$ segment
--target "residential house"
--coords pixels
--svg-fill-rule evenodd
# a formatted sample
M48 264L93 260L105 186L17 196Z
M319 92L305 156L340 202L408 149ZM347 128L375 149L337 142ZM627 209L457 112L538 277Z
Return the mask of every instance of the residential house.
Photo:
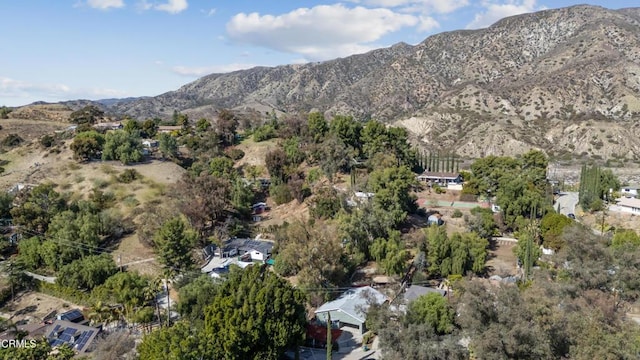
M111 130L116 130L123 129L123 126L121 122L108 122L104 123L97 123L93 125L94 128L98 130L104 130L102 131Z
M203 249L203 256L207 263L201 270L206 273L216 272L218 273L228 271L229 266L233 264L243 268L252 264L255 262L264 263L270 259L272 253L273 243L268 241L254 239L238 238L233 238L226 241L221 248L215 244L211 244Z
M622 198L616 199L616 205L610 205L609 210L613 211L633 214L640 215L640 199L628 197L624 197Z
M262 221L265 217L264 213L270 209L265 202L259 202L255 204L254 203L251 207L252 214L252 219L255 223L256 222Z
M91 351L94 339L100 331L98 328L87 326L64 320L57 320L50 325L45 336L49 343L53 348L66 344L70 346L78 355L84 354Z
M162 126L158 126L158 133L171 133L175 131L178 132L182 130L182 126L164 126L160 125Z
M435 293L441 296L446 296L447 292L446 290L431 287L427 287L415 285L411 285L406 288L401 301L398 307L392 307L393 309L397 309L403 312L406 312L410 303L414 301L421 296L423 296L431 293Z
M366 323L366 314L371 304L382 304L389 300L383 294L369 286L354 288L348 290L335 300L326 303L319 307L315 312L316 317L321 321L325 322L330 318L332 322L339 322L339 327L346 326L359 329L362 334L366 333L365 321Z
M416 177L420 181L428 182L434 184L442 185L455 184L462 184L463 180L462 176L458 173L448 172L434 172L426 171Z
M626 185L621 187L620 192L621 196L630 198L637 197L639 193L640 187L640 185Z

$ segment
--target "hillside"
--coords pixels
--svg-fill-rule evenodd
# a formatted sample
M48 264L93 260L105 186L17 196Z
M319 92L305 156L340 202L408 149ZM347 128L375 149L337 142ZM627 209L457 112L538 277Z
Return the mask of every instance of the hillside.
M391 123L396 121L410 129L423 144L431 148L454 149L461 155L475 157L490 154L517 154L532 148L540 148L557 157L592 156L606 158L640 159L640 148L636 143L640 130L634 120L640 116L640 8L612 10L594 6L580 5L505 18L485 30L447 32L432 36L414 46L403 43L366 53L319 63L256 68L225 74L212 74L160 96L105 103L110 111L140 118L155 116L169 117L175 109L194 116L212 116L217 108L256 109L262 114L273 109L289 113L317 109L327 114L351 114L362 119L372 117Z

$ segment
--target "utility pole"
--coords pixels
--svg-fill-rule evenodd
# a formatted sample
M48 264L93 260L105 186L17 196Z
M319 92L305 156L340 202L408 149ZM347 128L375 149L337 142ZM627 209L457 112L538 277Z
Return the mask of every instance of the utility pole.
M332 337L331 318L329 310L327 313L327 336L326 355L326 359L328 360L332 360Z

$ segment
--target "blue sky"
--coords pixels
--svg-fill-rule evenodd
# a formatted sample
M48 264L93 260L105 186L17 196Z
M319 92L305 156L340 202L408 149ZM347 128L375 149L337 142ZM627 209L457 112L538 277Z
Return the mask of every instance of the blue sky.
M327 60L390 45L402 41L411 44L419 43L430 35L445 31L485 27L505 16L584 3L615 9L634 5L635 1L628 0L593 1L545 0L346 0L339 2L328 0L76 0L0 0L0 45L0 105L17 106L37 101L51 101L157 95L177 88L207 74L232 71L260 65L266 66Z

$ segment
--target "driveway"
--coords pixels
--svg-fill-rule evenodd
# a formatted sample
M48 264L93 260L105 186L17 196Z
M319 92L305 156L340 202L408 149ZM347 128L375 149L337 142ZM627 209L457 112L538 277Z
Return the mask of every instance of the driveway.
M564 215L575 214L575 209L578 202L578 192L564 192L559 194L559 196L554 204L554 209L557 209L560 204L560 213Z
M343 333L337 341L339 345L339 351L334 351L332 355L332 360L359 360L380 359L379 341L378 337L375 338L370 349L364 350L362 343L362 336L359 332L359 330L346 327L342 327ZM300 358L306 360L326 360L327 358L326 349L319 349L302 347L300 351Z

